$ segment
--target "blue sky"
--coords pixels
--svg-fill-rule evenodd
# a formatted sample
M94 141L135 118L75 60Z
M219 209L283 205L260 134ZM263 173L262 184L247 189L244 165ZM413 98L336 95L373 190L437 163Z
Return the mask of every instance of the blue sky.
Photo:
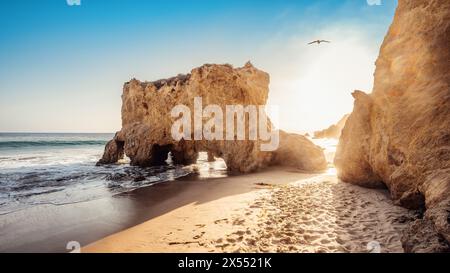
M0 131L89 132L112 132L120 129L120 96L123 83L133 77L143 80L154 80L186 72L204 63L230 63L239 67L250 59L256 67L271 73L270 103L279 105L284 127L292 131L311 131L332 123L351 110L352 100L349 94L355 89L365 89L370 93L373 65L380 45L392 19L396 4L396 0L384 0L380 6L369 6L366 0L251 1L217 0L176 1L138 0L81 0L81 6L68 6L65 0L11 0L1 2L0 17ZM308 47L304 44L317 38L334 40L326 47Z

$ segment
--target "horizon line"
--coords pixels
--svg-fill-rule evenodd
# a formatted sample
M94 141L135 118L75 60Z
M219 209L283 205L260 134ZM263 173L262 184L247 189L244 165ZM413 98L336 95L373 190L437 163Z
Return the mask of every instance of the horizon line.
M113 134L116 132L89 132L71 131L0 131L0 134L22 134L26 133L35 134Z

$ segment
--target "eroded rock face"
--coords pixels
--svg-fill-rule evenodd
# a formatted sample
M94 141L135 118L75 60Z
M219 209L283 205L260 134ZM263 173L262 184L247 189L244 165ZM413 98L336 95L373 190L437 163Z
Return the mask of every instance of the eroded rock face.
M370 138L372 131L369 121L373 105L370 96L363 92L357 90L352 95L355 100L353 113L349 117L343 130L336 152L334 162L338 170L339 177L344 181L348 181L358 185L372 188L383 187L384 185L381 179L372 169L368 152L370 144ZM355 136L359 136L358 140Z
M282 163L274 160L275 151L262 151L261 144L267 142L259 140L230 140L194 140L195 129L193 123L191 140L184 138L179 141L174 140L171 133L171 128L174 122L171 111L176 105L187 105L194 117L194 97L201 97L203 105L218 105L225 114L226 105L265 105L268 97L269 75L247 63L244 67L234 68L230 65L214 65L208 64L192 70L190 74L153 82L141 82L134 79L124 85L122 100L122 128L108 144L105 149L104 155L99 164L115 163L126 154L131 160L131 165L148 166L163 164L170 152L175 163L182 164L194 164L200 151L208 152L208 158L222 157L231 171L246 172L254 171L272 164ZM297 165L309 169L319 170L323 167L325 160L321 149L308 140L301 139L297 142L291 141L292 145L301 145L303 149L307 150L309 154L299 154L293 158L298 160ZM246 136L248 136L249 124L247 119L246 126ZM224 134L228 133L224 124ZM271 127L270 120L267 126ZM312 155L317 157L307 158Z
M375 79L373 92L369 95L359 91L354 93L355 101L354 109L344 127L336 155L335 161L339 177L344 181L364 186L376 186L383 182L389 189L393 199L403 206L410 208L427 207L425 219L418 221L431 221L439 234L450 242L450 50L450 0L419 0L415 1L399 0L394 20L384 41L376 65Z
M332 125L326 129L314 132L314 138L319 139L326 138L330 138L339 139L341 135L341 132L344 127L347 120L349 116L349 114L342 116L342 118L337 123Z
M433 222L427 219L419 219L410 224L407 229L402 233L404 233L401 239L403 248L406 253L433 253L450 252L450 246L446 240L438 233L435 226Z

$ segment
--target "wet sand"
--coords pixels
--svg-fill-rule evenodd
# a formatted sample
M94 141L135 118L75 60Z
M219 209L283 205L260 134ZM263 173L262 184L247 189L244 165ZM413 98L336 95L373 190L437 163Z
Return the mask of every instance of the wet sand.
M28 209L0 216L0 252L68 252L66 246L69 241L79 241L83 252L297 252L366 252L368 248L374 251L389 252L402 252L400 240L402 228L414 218L414 212L393 205L386 190L365 189L338 181L334 174L308 174L285 168L276 167L252 174L215 178L201 179L193 177L162 183L112 197L81 203L56 206L52 205L41 205Z
M138 189L128 193L91 201L64 205L54 205L46 204L0 216L0 252L69 252L66 248L67 243L71 241L77 241L83 246L105 237L192 204L203 204L227 197L252 192L256 187L254 183L270 180L275 183L288 183L309 175L275 169L271 169L255 174L217 178L202 179L195 176L189 176L178 180L165 182L144 188ZM228 183L231 179L232 183Z
M82 252L370 252L403 252L400 242L401 232L408 222L414 219L414 212L395 206L389 198L387 190L366 189L340 182L334 174L306 174L287 169L273 168L259 173L201 181L182 181L171 197L163 198L149 209L155 212L148 221L102 239L83 248Z

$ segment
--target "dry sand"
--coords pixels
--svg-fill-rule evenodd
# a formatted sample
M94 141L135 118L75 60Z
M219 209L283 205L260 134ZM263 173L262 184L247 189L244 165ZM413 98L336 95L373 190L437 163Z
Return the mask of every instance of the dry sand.
M403 252L400 240L402 230L406 224L414 218L414 212L394 205L390 200L387 190L366 189L340 182L334 174L304 174L287 169L273 168L259 173L200 181L180 181L183 185L183 191L164 202L173 208L143 223L95 242L83 248L82 252L370 252Z

